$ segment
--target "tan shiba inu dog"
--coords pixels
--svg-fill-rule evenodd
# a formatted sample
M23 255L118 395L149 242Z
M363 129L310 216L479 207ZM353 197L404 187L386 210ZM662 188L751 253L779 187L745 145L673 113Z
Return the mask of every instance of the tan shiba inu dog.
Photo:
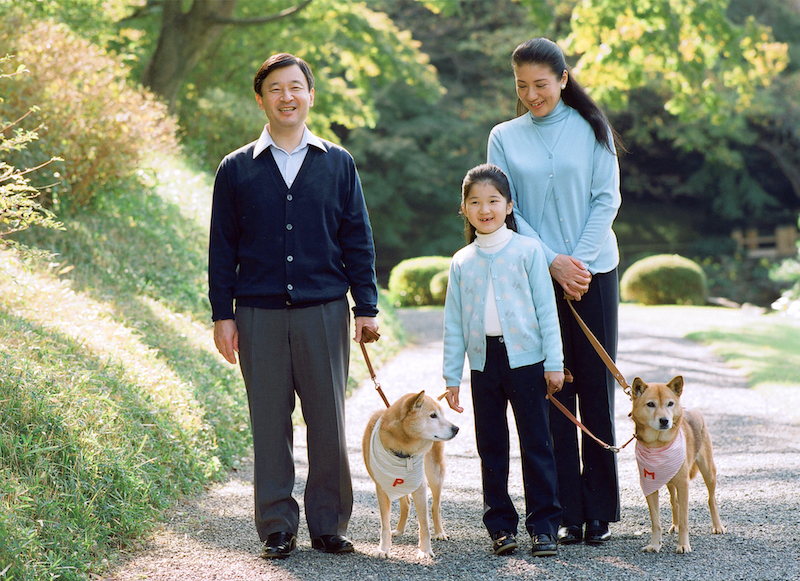
M448 539L442 526L440 500L445 470L443 442L452 439L460 429L445 419L440 405L423 391L404 395L388 408L373 414L365 430L362 445L365 464L370 475L375 482L381 521L380 543L372 555L387 559L392 544L391 535L403 535L410 507L409 493L413 498L419 524L418 558L433 557L427 511L426 479L432 493L432 513L435 539L442 540ZM394 498L400 500L400 516L396 530L391 532L390 523L391 502Z
M668 532L678 531L677 553L691 553L688 526L688 502L690 481L700 471L708 491L708 502L714 534L724 534L724 528L720 519L715 495L716 479L716 469L712 454L712 444L702 415L696 411L682 408L680 400L684 384L682 376L677 376L666 384L652 383L647 385L638 376L634 379L631 391L633 406L631 417L635 423L637 444L636 453L640 479L647 501L652 525L650 543L643 548L643 552L657 552L661 550L662 530L659 520L659 488L665 484L669 489L672 512L672 525Z

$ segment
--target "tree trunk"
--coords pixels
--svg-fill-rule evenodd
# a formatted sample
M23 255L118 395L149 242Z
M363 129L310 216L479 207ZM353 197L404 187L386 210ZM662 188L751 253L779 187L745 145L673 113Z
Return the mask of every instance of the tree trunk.
M174 104L183 80L197 63L207 48L217 40L226 25L249 26L263 24L293 16L309 5L314 0L302 0L298 4L275 13L249 18L232 18L238 0L194 0L188 12L182 12L182 2L175 0L161 0L162 14L162 25L156 49L143 73L141 82L168 104L170 110L174 110Z
M220 20L230 18L239 0L195 0L187 13L181 10L181 2L168 0L162 3L163 10L161 31L155 51L147 65L142 76L142 83L160 97L173 109L177 95L184 78L197 63L208 46L218 38L226 25Z

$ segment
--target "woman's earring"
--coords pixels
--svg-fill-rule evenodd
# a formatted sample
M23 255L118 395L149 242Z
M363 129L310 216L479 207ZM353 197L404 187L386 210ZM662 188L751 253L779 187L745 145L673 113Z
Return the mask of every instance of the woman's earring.
M566 88L566 84L562 84L564 85L561 85L561 89L564 90Z

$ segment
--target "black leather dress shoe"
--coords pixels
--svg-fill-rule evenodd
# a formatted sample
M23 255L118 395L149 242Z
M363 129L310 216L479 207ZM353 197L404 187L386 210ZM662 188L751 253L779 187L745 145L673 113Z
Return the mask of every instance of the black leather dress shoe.
M277 532L269 535L267 539L263 544L262 549L262 557L266 559L278 558L282 559L287 558L296 546L296 538L294 534L285 532Z
M514 534L507 530L503 530L490 535L492 539L492 549L495 555L511 554L518 546Z
M532 556L553 556L557 554L557 539L555 535L547 534L536 534L532 536Z
M576 544L581 542L583 540L582 527L578 525L570 525L566 526L561 526L558 531L558 543L564 545Z
M584 538L586 543L596 545L603 544L609 541L611 537L607 522L598 520L589 520L586 524L585 536Z
M312 539L312 546L314 549L321 550L327 553L350 553L354 551L354 547L351 541L345 537L340 535L321 535L320 537Z

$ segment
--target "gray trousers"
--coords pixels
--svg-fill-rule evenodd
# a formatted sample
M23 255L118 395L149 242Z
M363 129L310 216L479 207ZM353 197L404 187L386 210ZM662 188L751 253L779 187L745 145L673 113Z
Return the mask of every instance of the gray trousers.
M351 479L345 436L345 390L349 367L349 310L347 300L343 298L323 305L303 308L271 310L243 307L237 309L236 320L239 333L239 359L248 397L254 449L255 524L261 541L274 532L298 533L299 505L292 496L295 480L291 416L295 405L295 392L300 399L303 417L307 426L308 472L304 498L305 515L311 538L332 534L345 535L353 504Z

